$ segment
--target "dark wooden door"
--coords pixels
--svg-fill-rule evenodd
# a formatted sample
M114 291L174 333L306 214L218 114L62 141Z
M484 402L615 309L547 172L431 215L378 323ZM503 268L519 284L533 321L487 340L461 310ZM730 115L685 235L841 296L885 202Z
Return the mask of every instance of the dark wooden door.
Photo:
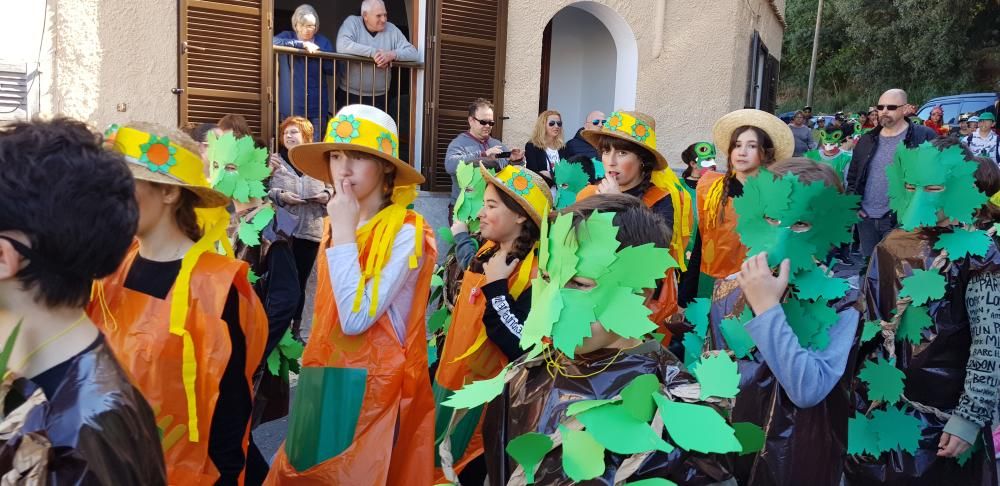
M180 123L214 123L225 114L238 114L244 116L257 137L271 132L270 119L267 115L271 96L268 80L270 70L273 0L180 0L179 39L180 43L179 72L180 91L179 116Z
M448 144L459 134L468 129L467 105L478 97L494 101L497 124L492 133L499 139L502 135L503 99L507 16L508 0L431 0L429 7L426 72L424 142L422 170L427 180L427 189L434 191L450 191L451 180L444 167L444 159Z

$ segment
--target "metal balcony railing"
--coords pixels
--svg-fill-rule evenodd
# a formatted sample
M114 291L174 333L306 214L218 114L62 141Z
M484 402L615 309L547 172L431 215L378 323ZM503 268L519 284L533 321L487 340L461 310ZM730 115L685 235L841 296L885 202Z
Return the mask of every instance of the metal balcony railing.
M400 141L399 154L402 159L410 162L414 136L412 118L418 114L412 94L412 82L415 71L424 67L423 62L393 62L386 68L378 68L373 59L349 55L323 52L309 53L304 50L273 45L273 110L267 115L273 118L269 126L273 127L271 145L275 150L281 142L280 124L287 116L298 115L313 121L317 139L322 139L326 123L343 105L360 103L375 106L387 112L398 124Z

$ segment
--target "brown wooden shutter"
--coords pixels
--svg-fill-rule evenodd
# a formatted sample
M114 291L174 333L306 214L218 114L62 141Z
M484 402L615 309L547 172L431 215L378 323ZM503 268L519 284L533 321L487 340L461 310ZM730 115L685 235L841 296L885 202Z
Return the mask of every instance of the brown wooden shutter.
M497 125L493 131L495 137L500 138L502 134L503 101L507 14L508 0L432 0L433 5L429 6L433 25L428 26L427 74L425 96L425 127L424 132L423 171L431 191L449 191L451 187L450 175L445 171L444 162L447 146L459 134L468 129L467 105L479 97L493 100Z
M180 99L179 118L182 125L189 123L214 123L227 114L243 115L256 135L270 133L268 110L271 35L273 0L180 0L179 39L182 45L179 60Z

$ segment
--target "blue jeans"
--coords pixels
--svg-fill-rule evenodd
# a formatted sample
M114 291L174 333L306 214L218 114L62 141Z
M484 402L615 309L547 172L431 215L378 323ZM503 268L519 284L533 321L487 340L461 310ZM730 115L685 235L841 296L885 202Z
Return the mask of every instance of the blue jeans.
M871 256L875 248L896 225L896 219L894 213L889 212L879 218L872 218L868 217L862 218L858 225L862 255L867 261Z

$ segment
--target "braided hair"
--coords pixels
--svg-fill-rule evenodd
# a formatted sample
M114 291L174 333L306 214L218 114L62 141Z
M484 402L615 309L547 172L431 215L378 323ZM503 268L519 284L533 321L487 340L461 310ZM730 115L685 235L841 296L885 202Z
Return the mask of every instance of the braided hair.
M773 141L770 137L764 130L754 126L745 125L734 130L730 138L727 154L729 162L727 170L722 183L722 194L720 202L720 209L716 218L720 222L724 221L725 208L728 202L732 180L735 178L736 174L732 162L732 153L736 148L736 144L739 136L747 131L752 131L757 135L758 146L757 148L760 160L760 166L766 168L775 162L775 149Z
M514 240L510 251L507 256L507 264L516 259L522 261L529 254L540 237L540 229L525 209L520 206L513 198L503 191L498 190L497 193L501 202L514 213L526 219L521 225L519 234ZM500 249L498 244L473 257L469 267L473 272L484 273L484 264Z

